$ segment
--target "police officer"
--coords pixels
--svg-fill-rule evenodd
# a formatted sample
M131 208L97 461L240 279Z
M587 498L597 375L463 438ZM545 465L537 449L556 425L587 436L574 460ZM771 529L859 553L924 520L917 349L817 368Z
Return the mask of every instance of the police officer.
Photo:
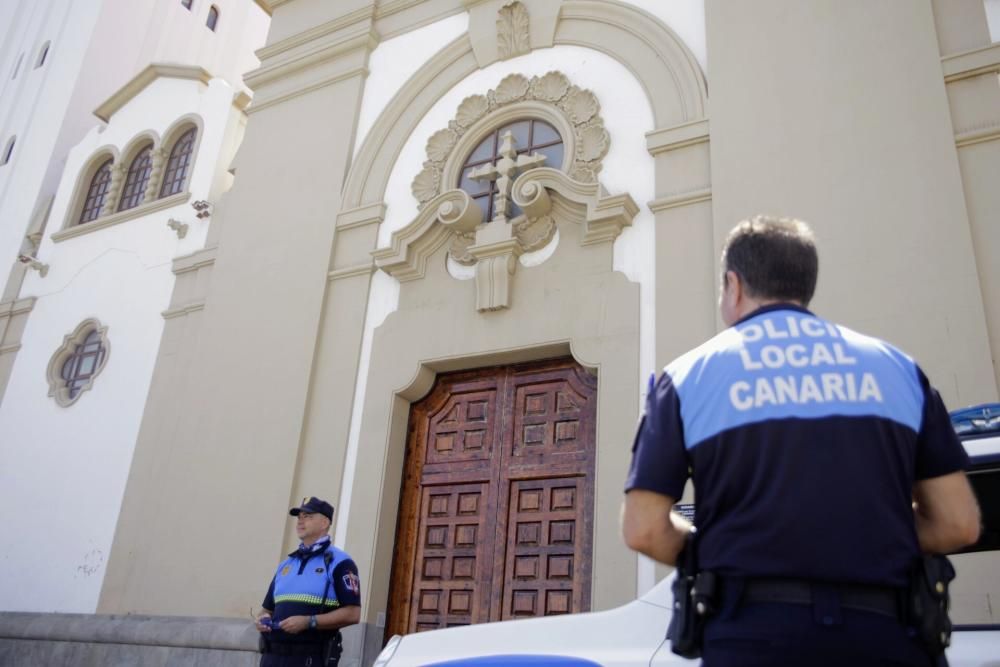
M336 667L341 651L340 628L358 623L360 619L360 582L356 565L347 553L333 546L328 534L334 511L332 505L316 497L303 499L301 506L290 509L289 514L296 517L296 531L301 542L298 548L279 564L262 604L263 610L256 620L256 628L261 634L261 667Z
M623 532L627 546L663 563L675 565L692 527L671 510L691 475L695 490L696 551L699 570L716 573L715 613L704 626L703 665L930 665L934 661L907 624L899 603L920 553L946 553L977 541L980 513L964 472L969 460L955 435L942 400L912 359L888 344L817 317L807 310L818 278L818 259L812 233L803 222L759 216L736 225L725 242L720 310L728 329L669 364L651 389L636 437L623 510Z

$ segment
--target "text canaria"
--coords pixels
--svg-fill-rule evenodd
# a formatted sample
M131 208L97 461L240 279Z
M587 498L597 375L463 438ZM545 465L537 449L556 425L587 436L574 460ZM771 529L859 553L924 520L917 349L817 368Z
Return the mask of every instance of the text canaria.
M732 384L729 391L729 396L732 406L741 411L772 405L822 403L837 401L844 402L883 402L882 393L873 374L867 372L862 374L829 372L815 375L760 377L751 382L739 381Z

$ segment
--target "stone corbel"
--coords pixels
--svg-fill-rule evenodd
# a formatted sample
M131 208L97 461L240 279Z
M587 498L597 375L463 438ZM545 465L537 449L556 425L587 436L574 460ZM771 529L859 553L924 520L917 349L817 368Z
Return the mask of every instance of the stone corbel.
M513 277L520 255L524 253L524 248L519 240L511 223L505 221L495 220L489 224L483 226L476 232L475 243L467 248L467 252L476 261L476 307L478 312L488 312L504 309L510 307L510 293Z
M482 220L481 210L463 190L448 190L428 201L411 223L392 234L390 246L371 252L378 267L401 282L419 279L425 275L427 258L448 241L453 234L467 235L473 233Z
M548 214L553 206L550 190L571 203L585 207L585 213L583 217L584 233L581 246L614 241L625 226L629 226L640 208L629 194L608 195L598 183L584 183L573 180L563 172L550 168L537 168L524 173L513 184L512 197L515 203L523 209L530 218L538 218Z

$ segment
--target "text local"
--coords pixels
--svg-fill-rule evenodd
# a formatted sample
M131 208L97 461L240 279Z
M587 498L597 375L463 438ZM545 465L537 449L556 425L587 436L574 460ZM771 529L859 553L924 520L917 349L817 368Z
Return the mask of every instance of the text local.
M763 340L783 342L779 344L764 344L754 351L744 347L739 350L744 371L776 370L787 366L795 369L812 368L827 368L825 372L805 373L783 376L764 373L751 381L737 381L730 386L729 395L732 406L741 411L773 405L816 403L883 401L882 393L874 374L867 372L856 373L842 367L857 366L858 360L845 351L843 343L817 340L798 342L791 341L806 338L841 338L837 327L812 318L800 318L788 316L781 325L770 319L740 327L740 334L745 342L751 343Z

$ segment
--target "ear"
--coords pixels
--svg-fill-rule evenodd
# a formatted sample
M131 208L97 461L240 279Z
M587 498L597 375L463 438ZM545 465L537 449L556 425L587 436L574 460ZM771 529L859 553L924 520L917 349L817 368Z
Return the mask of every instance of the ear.
M735 271L730 270L725 273L724 298L729 300L730 305L734 306L738 306L744 298L744 291L740 277Z

